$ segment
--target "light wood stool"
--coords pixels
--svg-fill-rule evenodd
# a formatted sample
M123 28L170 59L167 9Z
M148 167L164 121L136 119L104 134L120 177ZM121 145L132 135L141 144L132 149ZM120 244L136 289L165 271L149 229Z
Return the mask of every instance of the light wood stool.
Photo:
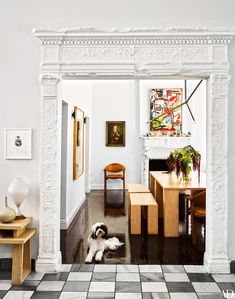
M16 220L11 223L4 223L0 222L0 230L3 234L3 237L0 238L0 244L13 244L12 265L12 284L17 285L21 284L29 274L31 271L31 238L35 233L37 229L29 228L25 227L31 222L32 218L27 218L20 220ZM5 237L4 235L5 232Z
M130 198L130 218L131 234L141 234L141 207L146 206L147 206L147 210L148 234L158 234L158 205L155 200L152 194L150 193L131 193L129 194Z

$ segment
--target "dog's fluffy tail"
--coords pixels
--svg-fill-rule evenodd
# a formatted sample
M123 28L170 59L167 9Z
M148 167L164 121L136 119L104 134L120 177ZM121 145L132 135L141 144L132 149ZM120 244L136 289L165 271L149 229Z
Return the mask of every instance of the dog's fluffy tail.
M124 244L124 243L119 241L118 238L114 237L107 239L105 243L105 249L108 250L115 250L121 246L125 245Z

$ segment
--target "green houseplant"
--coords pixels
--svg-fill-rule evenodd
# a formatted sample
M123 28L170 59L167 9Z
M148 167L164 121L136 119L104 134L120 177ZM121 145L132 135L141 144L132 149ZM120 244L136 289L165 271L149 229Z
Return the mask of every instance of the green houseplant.
M193 168L193 171L198 170L198 180L200 183L200 168L201 156L199 152L194 149L191 145L189 145L180 150L177 149L173 152L171 152L167 160L167 163L168 169L170 173L174 171L176 172L177 177L179 177L181 173L182 175L182 180L186 182L190 182L190 174Z

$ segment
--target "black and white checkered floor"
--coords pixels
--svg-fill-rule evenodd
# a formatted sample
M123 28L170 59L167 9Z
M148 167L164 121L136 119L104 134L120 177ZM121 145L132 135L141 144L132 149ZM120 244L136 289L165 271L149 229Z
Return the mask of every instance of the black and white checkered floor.
M9 299L26 299L30 298L45 299L54 299L58 298L62 299L109 298L122 299L126 298L131 299L137 299L141 298L146 299L154 298L167 299L183 299L205 298L217 299L226 298L227 291L231 299L233 291L235 299L235 274L226 274L211 275L206 272L203 266L159 265L106 265L102 264L90 265L85 264L81 265L62 265L60 272L55 274L31 273L22 286L11 286L10 273L4 272L0 272L0 298Z

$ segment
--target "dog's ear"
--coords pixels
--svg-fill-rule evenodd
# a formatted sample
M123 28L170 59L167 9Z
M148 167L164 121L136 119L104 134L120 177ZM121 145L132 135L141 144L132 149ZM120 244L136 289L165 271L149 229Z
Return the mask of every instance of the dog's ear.
M103 237L103 238L107 238L108 234L108 229L106 225L104 224L103 223L100 227L105 233Z
M91 235L92 240L93 239L97 239L96 232L94 230Z

